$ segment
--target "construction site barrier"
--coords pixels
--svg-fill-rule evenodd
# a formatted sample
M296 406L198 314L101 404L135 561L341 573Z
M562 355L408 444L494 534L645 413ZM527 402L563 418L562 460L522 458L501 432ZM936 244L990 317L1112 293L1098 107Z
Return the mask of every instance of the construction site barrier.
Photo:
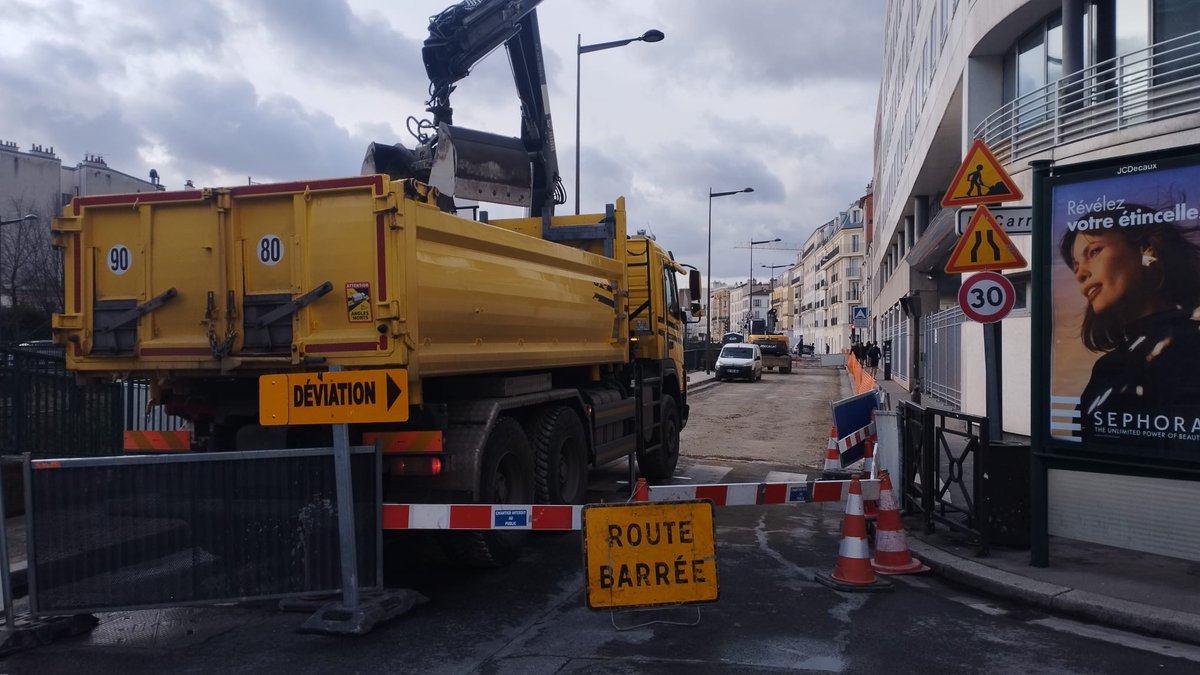
M581 529L583 505L421 504L386 504L382 506L382 525L384 530L502 530L577 531ZM849 493L851 480L814 480L799 482L687 485L639 486L637 502L670 502L703 499L710 500L717 506L792 504L844 501ZM862 480L861 485L863 498L874 500L879 496L879 480Z

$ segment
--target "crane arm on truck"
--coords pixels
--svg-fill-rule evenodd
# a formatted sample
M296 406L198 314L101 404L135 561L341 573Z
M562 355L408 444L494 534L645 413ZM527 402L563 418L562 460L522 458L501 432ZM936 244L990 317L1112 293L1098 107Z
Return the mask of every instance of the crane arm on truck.
M552 217L554 205L566 202L561 181L546 88L545 71L535 8L542 0L465 0L450 7L430 19L429 34L421 52L430 83L427 111L433 114L432 122L425 120L409 125L419 144L415 154L400 146L370 145L362 173L384 172L395 178L415 177L436 187L442 194L529 207L531 217ZM468 75L472 67L502 44L507 49L521 106L521 135L519 139L453 126L450 98L456 83Z

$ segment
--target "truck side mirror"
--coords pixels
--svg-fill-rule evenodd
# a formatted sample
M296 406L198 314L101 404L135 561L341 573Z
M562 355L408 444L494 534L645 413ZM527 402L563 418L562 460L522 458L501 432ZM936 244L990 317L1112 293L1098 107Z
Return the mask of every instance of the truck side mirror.
M688 288L690 300L689 306L689 310L693 316L701 316L701 304L700 299L701 295L700 276L699 270L691 269L688 275Z

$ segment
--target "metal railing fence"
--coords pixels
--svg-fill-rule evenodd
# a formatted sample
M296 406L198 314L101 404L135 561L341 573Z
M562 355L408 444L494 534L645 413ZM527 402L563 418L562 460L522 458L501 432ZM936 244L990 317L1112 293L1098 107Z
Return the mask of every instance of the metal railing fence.
M1052 83L1017 97L992 113L975 127L974 136L985 141L1003 165L1051 148L1149 122L1200 112L1200 30L1153 44L1143 49L1118 56L1066 75Z
M956 409L961 408L961 325L967 319L960 308L953 308L922 316L921 338L922 346L922 393L932 396L939 401Z
M160 406L149 406L149 385L143 381L132 380L81 385L76 380L74 373L67 371L61 351L53 353L16 348L0 348L0 454L9 455L28 453L35 459L70 457L94 457L122 453L123 432L128 430L167 431L183 428L184 420L165 414Z

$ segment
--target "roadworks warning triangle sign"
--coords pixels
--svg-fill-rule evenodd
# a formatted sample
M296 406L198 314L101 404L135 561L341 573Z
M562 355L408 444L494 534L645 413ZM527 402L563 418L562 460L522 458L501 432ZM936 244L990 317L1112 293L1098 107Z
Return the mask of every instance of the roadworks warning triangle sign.
M941 202L942 206L946 208L986 204L993 204L1020 200L1023 196L1020 190L1000 164L982 139L975 139L965 157Z
M945 269L946 274L957 274L967 272L1024 268L1027 264L1023 256L986 206L980 206L972 218L951 255Z

